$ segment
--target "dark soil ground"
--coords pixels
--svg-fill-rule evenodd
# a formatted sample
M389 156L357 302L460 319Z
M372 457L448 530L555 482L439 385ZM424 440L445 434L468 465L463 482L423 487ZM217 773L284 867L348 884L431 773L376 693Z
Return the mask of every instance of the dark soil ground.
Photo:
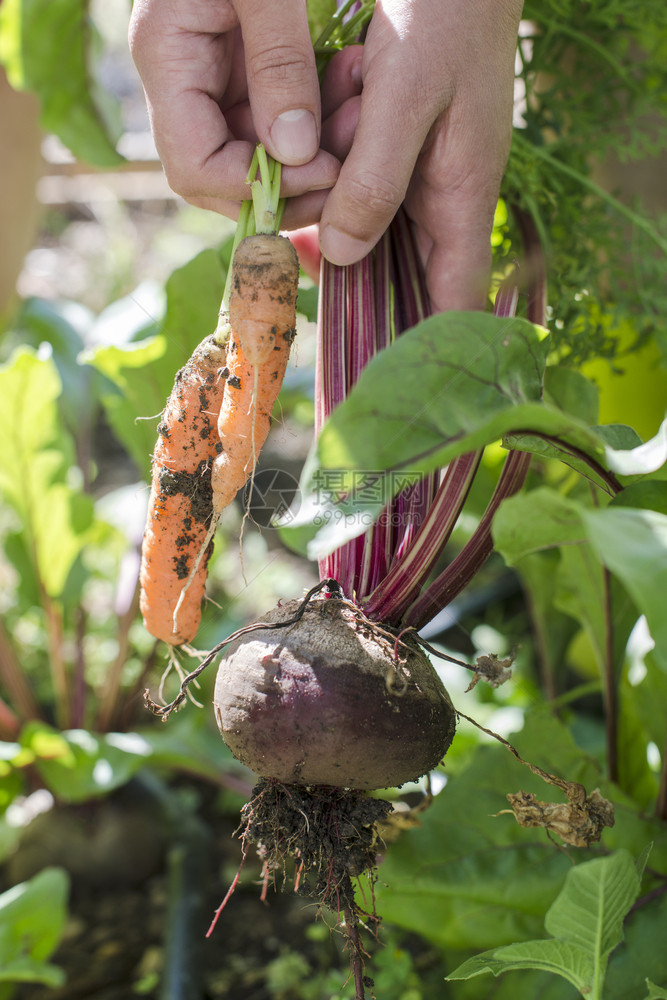
M175 1000L206 1000L227 997L237 1000L262 1000L341 995L349 972L342 934L332 932L322 920L315 922L316 905L295 895L289 885L284 892L270 888L265 904L261 900L261 862L251 848L240 881L209 940L205 935L215 912L232 881L241 859L241 845L233 835L238 816L221 814L212 789L199 789L203 802L194 821L189 817L174 838L165 837L158 816L153 828L135 807L136 788L122 793L98 807L70 807L47 814L28 836L2 876L3 883L29 874L34 862L67 865L71 875L70 914L62 943L51 960L66 970L67 983L56 990L30 984L18 989L15 1000L125 1000L134 996ZM76 825L93 840L99 839L99 825L104 825L108 851L107 860L86 871L80 846L72 858L71 847L77 843ZM311 987L330 972L332 989L322 994L312 992ZM114 838L106 837L113 826Z

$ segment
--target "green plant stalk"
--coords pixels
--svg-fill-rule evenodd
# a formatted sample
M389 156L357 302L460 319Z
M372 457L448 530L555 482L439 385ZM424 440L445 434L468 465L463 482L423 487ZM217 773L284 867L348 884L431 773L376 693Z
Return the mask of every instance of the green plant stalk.
M97 716L96 727L98 731L105 732L110 730L115 724L120 700L119 696L123 671L130 649L129 631L135 619L139 609L140 585L137 571L137 579L132 600L127 608L118 618L117 637L118 650L113 663L105 679L105 686L101 697Z
M56 703L56 718L59 728L66 729L71 725L72 709L69 680L66 663L63 654L64 637L63 630L62 609L45 591L40 580L40 585L42 604L46 619L50 667L53 681Z
M22 670L11 642L2 622L0 620L0 678L13 703L15 712L7 708L7 712L11 712L19 724L30 720L42 718L42 714L33 695L25 675ZM6 720L10 722L9 715Z
M230 257L231 262L240 242L245 238L258 233L267 234L278 234L285 205L285 199L280 199L281 171L281 164L268 155L263 145L257 144L246 179L251 191L251 198L244 200L241 204ZM227 272L217 327L214 335L217 342L221 344L225 343L229 335L228 307L231 288L232 268L230 264Z
M375 4L374 0L361 0L357 9L354 13L350 13L358 0L346 0L331 18L313 44L318 75L321 79L331 56L336 52L347 46L357 42L363 30L371 19Z
M619 775L618 746L618 690L613 667L613 621L611 601L611 577L608 569L603 567L605 634L603 673L605 709L605 729L608 773L611 781L618 783Z

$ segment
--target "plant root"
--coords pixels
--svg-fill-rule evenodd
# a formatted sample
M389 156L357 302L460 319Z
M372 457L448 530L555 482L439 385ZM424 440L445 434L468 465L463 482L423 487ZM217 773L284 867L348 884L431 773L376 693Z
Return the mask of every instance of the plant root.
M351 972L355 985L355 1000L365 1000L365 988L373 983L364 973L365 952L360 940L359 925L361 921L376 935L379 920L373 903L371 912L367 913L360 908L355 897L354 880L365 873L374 883L377 852L384 845L376 830L393 809L391 803L368 795L361 791L325 786L299 786L287 785L273 779L261 779L255 787L251 799L243 808L237 834L242 841L244 862L251 844L256 845L258 855L263 862L262 875L263 879L262 900L266 899L268 885L276 871L281 871L285 882L288 863L294 862L293 890L300 896L315 900L319 909L326 908L343 917L342 926L347 937ZM209 933L238 881L238 874L216 914Z

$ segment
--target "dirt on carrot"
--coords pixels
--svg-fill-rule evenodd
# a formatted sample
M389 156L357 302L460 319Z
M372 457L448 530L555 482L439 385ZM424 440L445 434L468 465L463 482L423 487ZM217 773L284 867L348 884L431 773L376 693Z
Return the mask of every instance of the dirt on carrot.
M226 350L208 336L196 349L189 361L178 373L158 428L158 439L153 456L153 471L147 523L142 549L140 605L146 628L153 635L172 645L191 641L198 628L205 585L207 557L202 559L181 608L177 630L173 629L173 612L208 531L212 515L211 469L220 447L217 431L217 420L223 398L226 376Z
M192 641L198 628L214 531L220 514L253 475L257 458L269 432L273 407L281 387L295 331L298 259L290 240L274 235L258 235L242 240L234 253L229 310L231 332L224 347L211 336L199 346L186 366L176 376L174 387L158 427L159 436L153 458L153 475L147 527L142 552L141 585L141 609L148 632L174 646Z

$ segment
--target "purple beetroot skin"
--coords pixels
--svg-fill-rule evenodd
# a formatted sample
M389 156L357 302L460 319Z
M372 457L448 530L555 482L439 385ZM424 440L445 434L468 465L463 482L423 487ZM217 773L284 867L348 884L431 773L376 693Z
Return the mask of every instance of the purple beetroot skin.
M393 638L381 634L346 601L332 599L309 602L301 619L287 627L254 631L231 644L218 669L214 699L216 718L224 740L235 756L258 775L290 784L369 789L398 786L423 775L439 763L451 743L455 727L455 710L428 657L415 645L399 645L396 660ZM262 622L277 623L294 617L302 603L295 600L281 605L262 618Z

